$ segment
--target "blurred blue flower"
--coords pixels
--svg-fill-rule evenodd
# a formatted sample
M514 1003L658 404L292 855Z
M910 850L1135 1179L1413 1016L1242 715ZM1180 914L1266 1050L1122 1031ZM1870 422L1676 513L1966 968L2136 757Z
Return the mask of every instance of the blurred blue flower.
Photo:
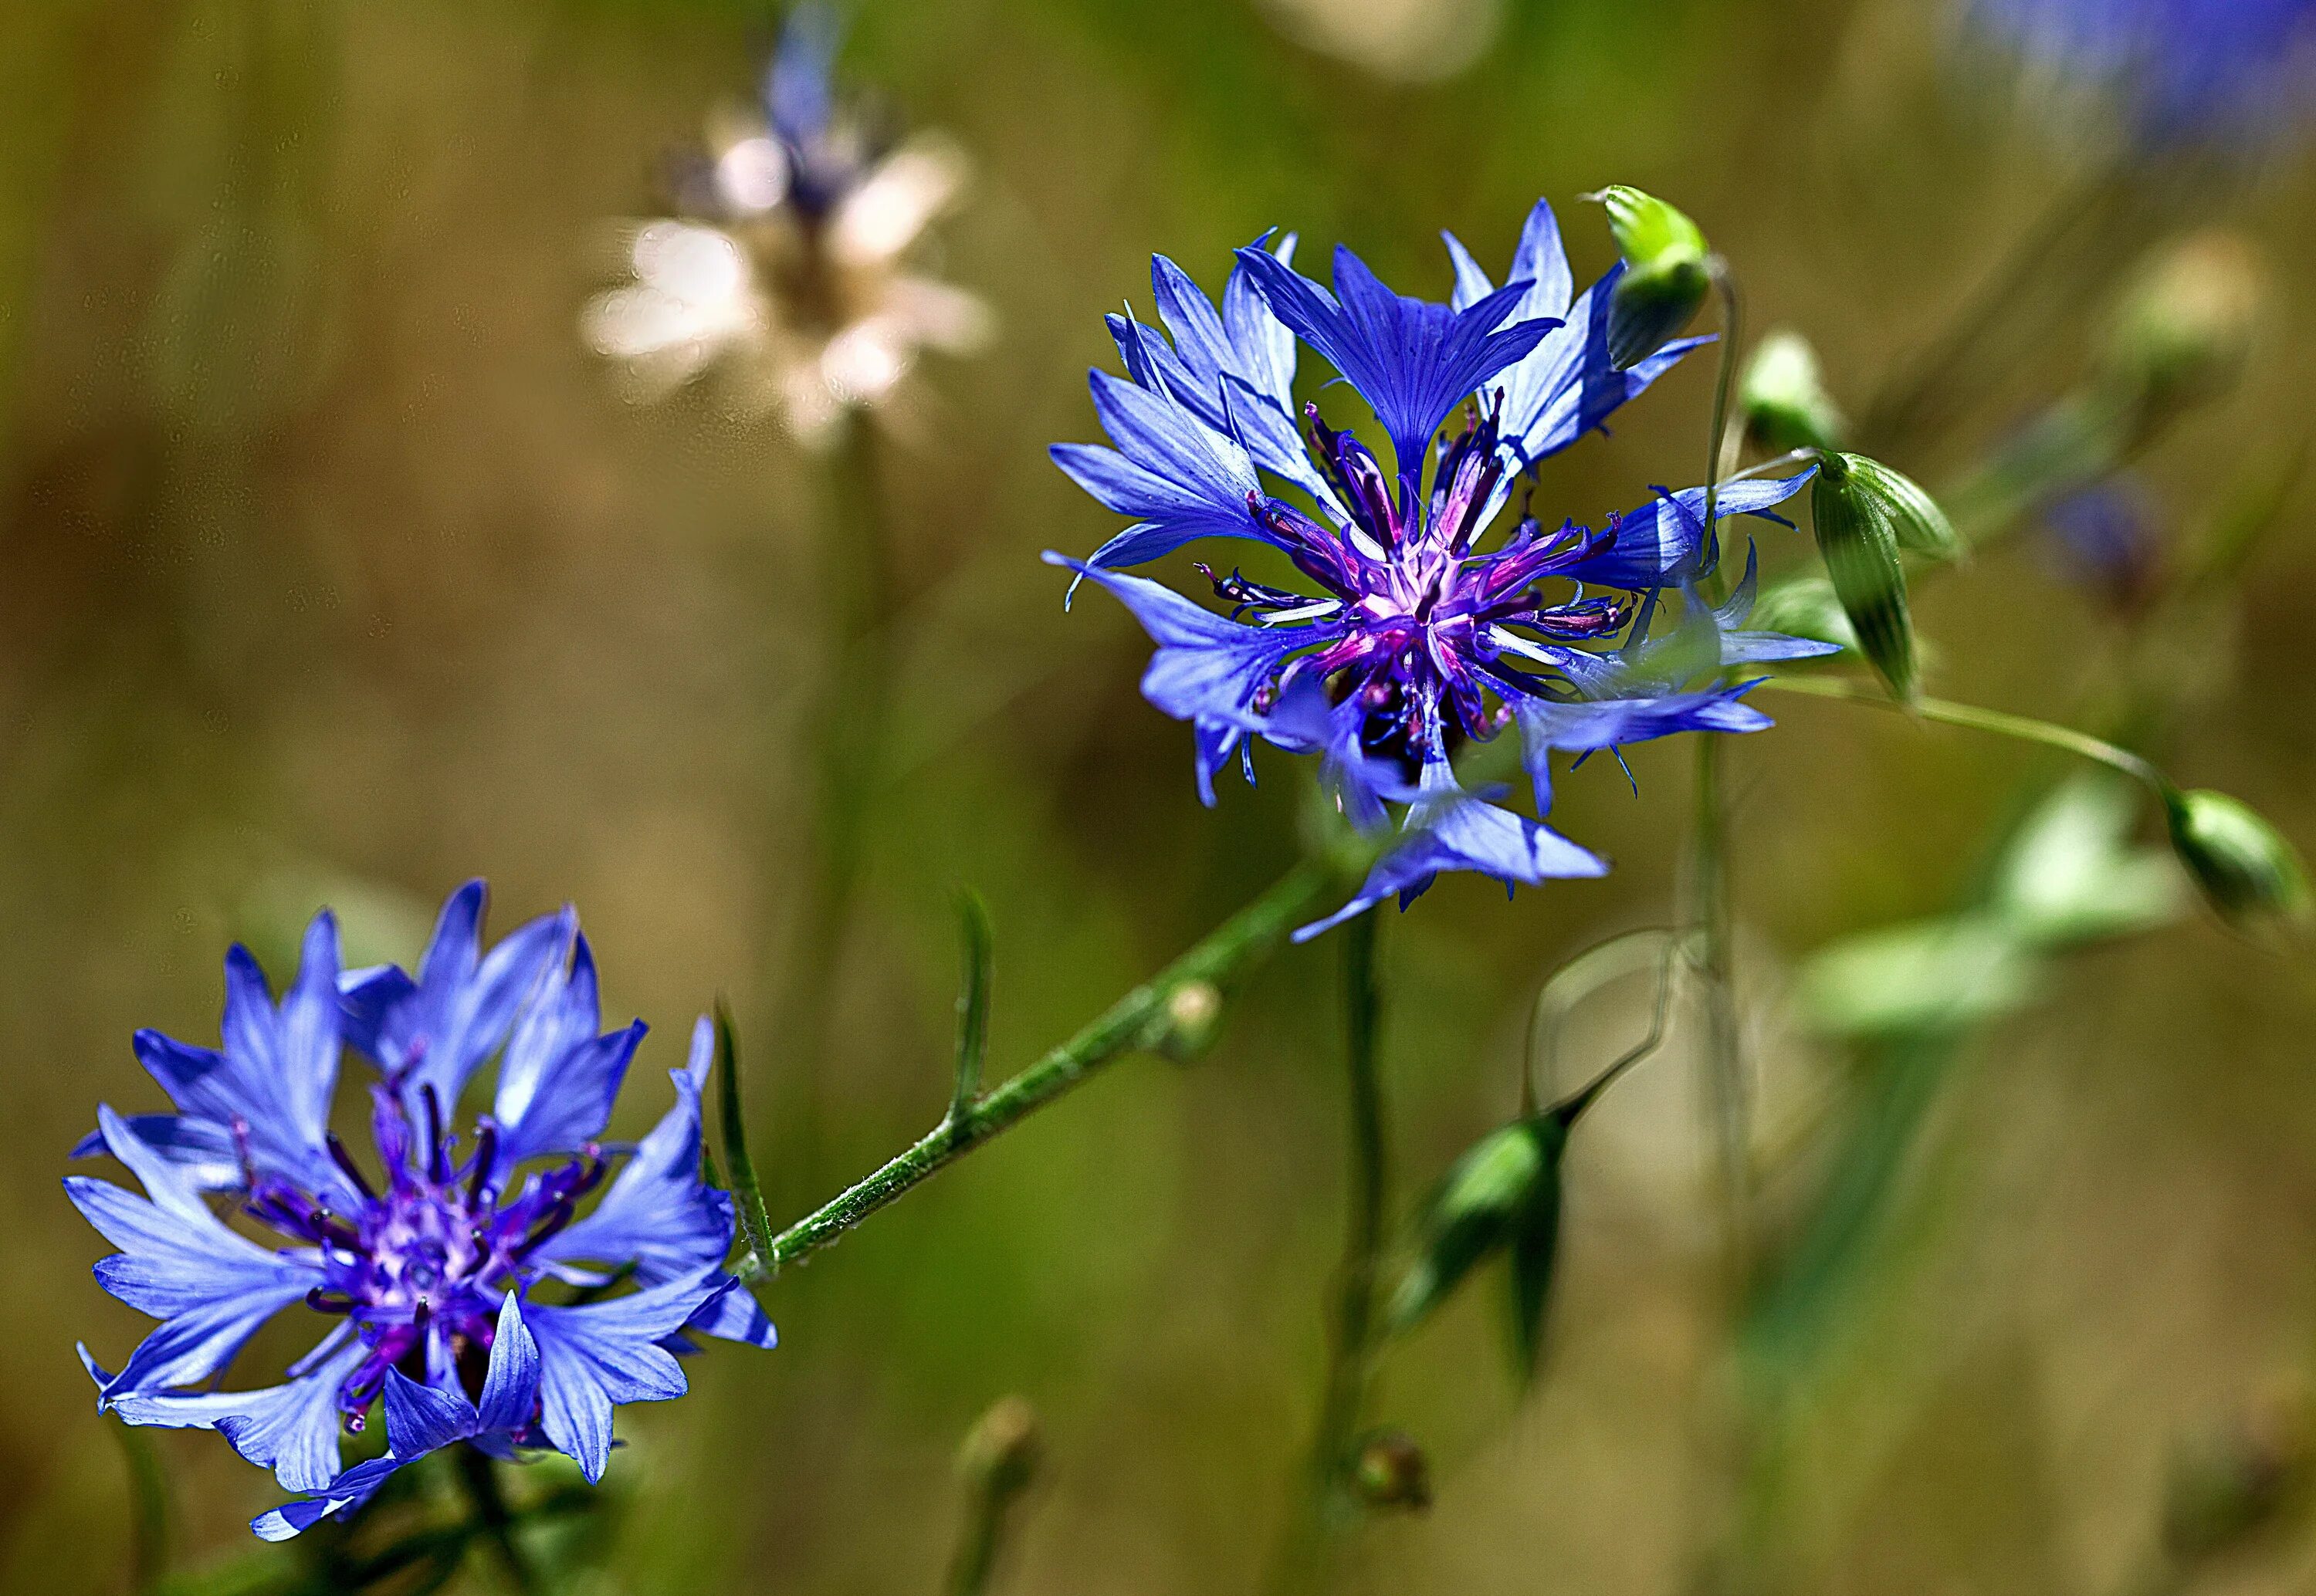
M1082 562L1047 555L1118 595L1159 644L1142 687L1152 704L1194 726L1200 797L1213 802L1213 774L1235 755L1252 776L1252 739L1323 757L1323 778L1354 823L1374 830L1403 804L1402 832L1350 904L1304 936L1395 894L1410 901L1442 871L1472 870L1514 884L1603 873L1605 862L1541 824L1458 784L1449 763L1461 744L1519 727L1541 814L1549 811L1551 749L1591 751L1688 730L1752 731L1770 723L1717 677L1726 666L1828 652L1825 645L1743 629L1753 572L1723 609L1708 608L1694 590L1719 556L1703 523L1704 491L1666 492L1596 532L1570 522L1550 531L1523 508L1496 548L1480 548L1524 473L1595 428L1703 340L1682 341L1621 373L1608 360L1606 309L1621 267L1577 298L1552 209L1540 200L1527 221L1508 283L1499 289L1451 236L1456 288L1447 305L1397 295L1345 248L1335 253L1332 293L1292 270L1293 238L1241 250L1219 310L1171 260L1154 259L1153 289L1166 337L1127 315L1109 321L1128 375L1091 374L1094 406L1114 447L1056 445L1054 459L1092 496L1135 522ZM1209 536L1244 539L1278 549L1317 593L1203 570L1231 613L1216 614L1156 582L1120 572ZM1298 340L1323 356L1367 403L1391 446L1391 466L1305 404L1306 443L1292 395ZM1766 516L1807 478L1730 483L1716 501L1719 513ZM1652 641L1649 626L1667 590L1680 593L1681 625ZM1460 407L1461 430L1434 442Z
M2153 596L2162 578L2163 549L2158 507L2143 482L2133 474L2114 475L2060 498L2046 507L2043 516L2052 563L2059 575L2092 593L2111 608L2126 614L2139 609Z
M2084 82L2116 94L2132 135L2142 146L2261 143L2305 116L2316 83L2316 0L1972 0L1972 19L1986 31L2013 47L2031 67L2062 79Z
M112 1373L81 1349L101 1403L129 1423L213 1429L300 1498L254 1521L257 1534L279 1540L367 1501L396 1468L462 1440L502 1459L545 1447L570 1455L592 1482L606 1467L616 1404L681 1396L687 1329L769 1348L775 1334L759 1307L721 1268L734 1235L731 1200L700 1180L700 1095L713 1059L713 1027L701 1019L671 1109L583 1218L577 1205L604 1183L615 1154L599 1142L644 1024L601 1033L595 964L569 910L529 923L484 953L481 882L450 898L415 978L396 968L341 972L334 918L325 910L307 931L298 978L277 1006L256 962L239 945L228 953L221 1049L196 1048L144 1030L135 1050L179 1112L126 1120L106 1106L76 1157L107 1151L139 1180L144 1196L98 1178L67 1177L69 1198L119 1251L95 1266L108 1292L161 1322ZM231 1393L206 1388L267 1319L299 1304L333 1326L275 1386ZM350 1042L381 1069L370 1091L375 1175L329 1129L342 1051ZM497 1054L495 1095L464 1150L448 1127L468 1078ZM387 1453L345 1468L338 1442L383 1404ZM243 1213L290 1244L268 1247L229 1228L203 1195L229 1191Z

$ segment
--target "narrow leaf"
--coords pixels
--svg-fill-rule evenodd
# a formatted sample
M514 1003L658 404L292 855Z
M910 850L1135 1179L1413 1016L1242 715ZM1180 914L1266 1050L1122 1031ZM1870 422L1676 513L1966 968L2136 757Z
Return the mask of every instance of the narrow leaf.
M985 905L968 889L957 894L962 935L960 987L957 1003L958 1024L953 1095L948 1122L953 1128L960 1127L979 1096L985 1055L993 959L992 935Z
M757 1175L748 1150L738 1077L739 1064L735 1030L728 1001L719 997L716 1007L717 1052L715 1069L720 1082L719 1104L726 1165L730 1179L730 1192L749 1246L760 1264L771 1265L772 1232Z

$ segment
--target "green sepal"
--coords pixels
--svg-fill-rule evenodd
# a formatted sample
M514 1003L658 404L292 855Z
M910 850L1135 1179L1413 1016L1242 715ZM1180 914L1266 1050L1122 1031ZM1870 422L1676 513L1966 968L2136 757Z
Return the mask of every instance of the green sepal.
M1392 1295L1385 1315L1387 1331L1396 1335L1414 1327L1455 1293L1473 1270L1501 1249L1513 1249L1515 1275L1515 1328L1531 1343L1551 1275L1551 1239L1556 1237L1560 1170L1570 1116L1555 1109L1512 1122L1487 1135L1461 1156L1435 1189L1418 1220L1414 1256ZM1533 1308L1519 1306L1532 1296Z

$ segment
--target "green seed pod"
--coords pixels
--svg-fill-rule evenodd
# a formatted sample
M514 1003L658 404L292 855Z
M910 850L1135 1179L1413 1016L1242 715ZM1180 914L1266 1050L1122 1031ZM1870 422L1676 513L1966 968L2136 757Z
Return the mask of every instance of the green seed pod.
M1911 700L1916 687L1916 654L1892 501L1862 467L1874 464L1858 456L1836 454L1824 457L1813 489L1813 515L1816 537L1832 587L1858 640L1859 650L1897 697Z
M1686 214L1642 191L1621 185L1608 187L1590 197L1606 204L1611 230L1628 268L1610 295L1608 341L1612 368L1623 371L1649 357L1688 324L1702 305L1712 286L1711 253L1704 234Z
M2294 847L2250 807L2224 794L2210 790L2172 791L2165 794L2166 819L2174 852L2217 914L2235 929L2253 933L2305 929L2312 917L2312 901L2306 873Z
M1351 1479L1360 1499L1371 1507L1421 1512L1431 1505L1432 1496L1427 1457L1412 1439L1399 1430L1378 1430L1362 1438L1356 1450Z
M1863 456L1844 457L1866 490L1879 498L1901 550L1946 560L1957 558L1964 548L1948 517L1926 491L1910 478L1880 463Z
M1806 448L1830 450L1839 447L1847 425L1824 382L1817 354L1804 337L1790 330L1777 330L1763 339L1746 368L1739 386L1739 407L1749 434L1765 450L1777 454Z

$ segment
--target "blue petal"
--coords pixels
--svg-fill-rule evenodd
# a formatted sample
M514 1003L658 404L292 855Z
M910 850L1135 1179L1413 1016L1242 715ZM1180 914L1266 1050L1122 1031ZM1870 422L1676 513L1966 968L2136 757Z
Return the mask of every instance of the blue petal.
M496 1164L502 1170L542 1153L576 1149L597 1139L607 1124L625 1072L646 1028L639 1020L624 1029L599 1036L600 1012L594 962L583 936L578 936L570 967L552 969L536 999L525 1011L503 1060L493 1115L500 1129Z
M1672 504L1661 497L1617 519L1615 541L1607 550L1565 567L1554 573L1584 583L1635 590L1672 584L1692 572L1702 552L1705 489L1697 486L1672 495ZM1813 468L1787 478L1756 478L1724 484L1715 494L1716 519L1740 515L1761 516L1801 490L1815 473Z
M1348 248L1337 248L1333 296L1260 250L1242 249L1237 255L1278 315L1359 390L1393 440L1399 473L1411 481L1423 467L1429 444L1445 419L1489 377L1531 351L1554 324L1531 321L1502 328L1503 318L1530 285L1514 283L1462 310L1394 294Z
M686 1329L768 1350L777 1346L777 1329L753 1294L736 1281L732 1288L713 1299L685 1323Z
M1523 742L1523 760L1533 780L1538 811L1548 811L1552 802L1549 755L1553 749L1590 752L1697 730L1743 734L1769 727L1769 717L1740 700L1758 682L1700 691L1570 703L1528 698L1514 706Z
M673 1398L688 1388L681 1366L658 1343L676 1332L730 1284L709 1273L638 1291L624 1297L572 1308L532 1307L528 1317L539 1347L541 1427L550 1442L577 1461L591 1484L601 1479L612 1441L612 1409L620 1403Z
M369 1352L365 1345L351 1340L325 1361L284 1384L253 1391L190 1395L129 1394L119 1398L113 1407L126 1423L167 1427L216 1429L247 1462L272 1469L282 1488L298 1492L323 1491L341 1472L342 1417L337 1402L338 1387Z
M477 1410L462 1393L422 1384L409 1379L397 1369L388 1369L385 1378L383 1405L390 1451L396 1459L407 1461L466 1438L477 1428Z
M200 1191L214 1191L239 1186L243 1175L230 1128L216 1121L192 1115L155 1114L125 1116L125 1122L136 1139L174 1166L188 1184ZM76 1160L96 1156L106 1151L102 1131L91 1130L71 1150L69 1157Z
M1341 627L1325 625L1254 626L1216 614L1155 581L1096 568L1048 551L1045 562L1075 571L1105 587L1123 601L1158 646L1142 681L1143 695L1155 706L1178 719L1216 721L1260 729L1248 709L1254 694L1288 655L1340 635Z
M714 1056L714 1027L704 1015L696 1024L687 1065L672 1073L677 1102L644 1139L593 1210L545 1244L539 1255L543 1261L611 1264L634 1262L646 1285L690 1276L721 1263L730 1247L734 1226L729 1197L708 1188L700 1177L700 1100Z
M276 1508L253 1521L251 1528L260 1538L274 1542L289 1539L308 1529L325 1516L345 1513L367 1503L387 1480L411 1459L385 1456L353 1466L330 1484L325 1494Z
M537 1343L523 1317L517 1292L510 1291L503 1299L495 1328L480 1399L477 1405L477 1430L517 1433L528 1427L538 1404L540 1359Z

